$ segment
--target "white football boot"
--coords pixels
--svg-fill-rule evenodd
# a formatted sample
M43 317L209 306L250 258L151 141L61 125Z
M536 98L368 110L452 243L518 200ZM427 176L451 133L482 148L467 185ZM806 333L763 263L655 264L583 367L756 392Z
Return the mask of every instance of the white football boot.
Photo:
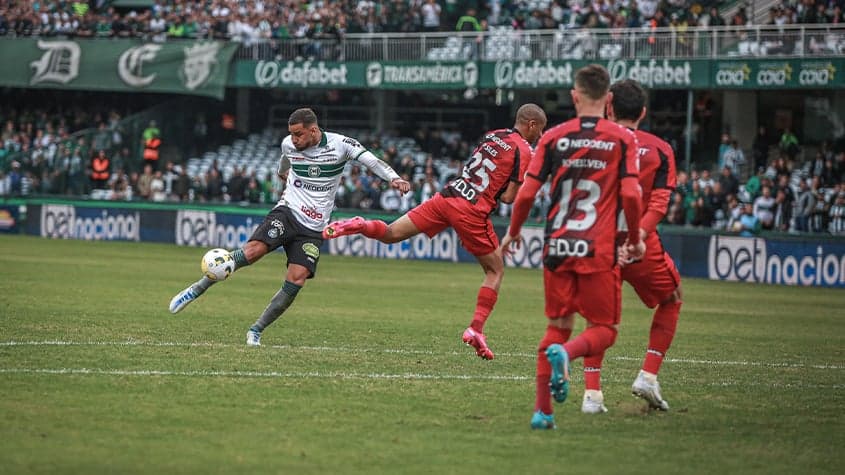
M603 403L603 393L599 390L585 390L581 409L582 413L589 414L597 414L606 413L608 410Z
M262 334L251 329L247 332L246 343L249 346L261 346L260 340Z
M183 309L190 303L196 299L200 296L192 288L192 286L190 286L180 292L175 296L171 300L169 307L170 312L174 314L179 312Z
M660 392L660 386L655 375L649 375L641 370L632 385L632 394L647 401L650 408L663 411L669 411L669 403L663 399Z

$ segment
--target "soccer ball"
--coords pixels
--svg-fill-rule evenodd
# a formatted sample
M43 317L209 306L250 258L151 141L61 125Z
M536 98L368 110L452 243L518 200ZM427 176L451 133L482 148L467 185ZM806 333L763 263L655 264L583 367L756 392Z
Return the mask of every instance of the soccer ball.
M235 263L233 258L229 251L221 248L217 248L208 251L203 257L201 263L201 269L204 275L214 281L223 281L234 271Z

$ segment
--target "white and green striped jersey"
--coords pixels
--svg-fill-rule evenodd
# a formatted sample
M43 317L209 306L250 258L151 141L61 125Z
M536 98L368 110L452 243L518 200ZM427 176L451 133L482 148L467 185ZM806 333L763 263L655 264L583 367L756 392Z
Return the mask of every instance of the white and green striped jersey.
M285 206L291 209L299 222L307 228L317 231L322 231L328 223L334 206L335 197L346 162L356 160L367 166L383 179L390 181L399 177L391 167L376 157L355 139L340 134L324 131L318 144L302 151L296 149L289 135L282 142L279 169L280 174L289 168L286 186L276 206Z

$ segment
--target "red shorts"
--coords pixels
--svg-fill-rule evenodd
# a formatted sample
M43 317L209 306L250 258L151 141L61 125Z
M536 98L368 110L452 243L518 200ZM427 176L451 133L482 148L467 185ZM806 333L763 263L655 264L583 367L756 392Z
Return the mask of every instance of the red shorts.
M621 278L618 267L613 270L586 274L582 274L569 271L562 271L554 272L544 269L545 298L545 308L546 316L551 319L567 316L573 313L578 312L590 322L595 324L614 325L619 324L621 317Z
M642 302L649 308L653 308L662 302L666 301L680 284L680 276L672 258L664 250L656 234L652 234L646 241L647 250L643 260L622 267L622 279L629 283L635 290Z
M474 256L482 256L494 252L498 247L499 241L488 215L478 213L470 202L458 197L452 198L446 198L438 193L427 201L409 211L408 216L417 228L428 236L432 237L447 228L452 227L456 232L466 250Z

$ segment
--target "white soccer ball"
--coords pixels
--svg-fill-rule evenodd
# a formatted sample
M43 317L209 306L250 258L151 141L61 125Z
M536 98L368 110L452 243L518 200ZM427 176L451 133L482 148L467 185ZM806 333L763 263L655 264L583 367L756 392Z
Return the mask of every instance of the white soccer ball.
M204 275L214 281L223 281L234 271L235 265L234 259L228 250L220 248L216 248L208 251L203 257L201 263L201 269Z

